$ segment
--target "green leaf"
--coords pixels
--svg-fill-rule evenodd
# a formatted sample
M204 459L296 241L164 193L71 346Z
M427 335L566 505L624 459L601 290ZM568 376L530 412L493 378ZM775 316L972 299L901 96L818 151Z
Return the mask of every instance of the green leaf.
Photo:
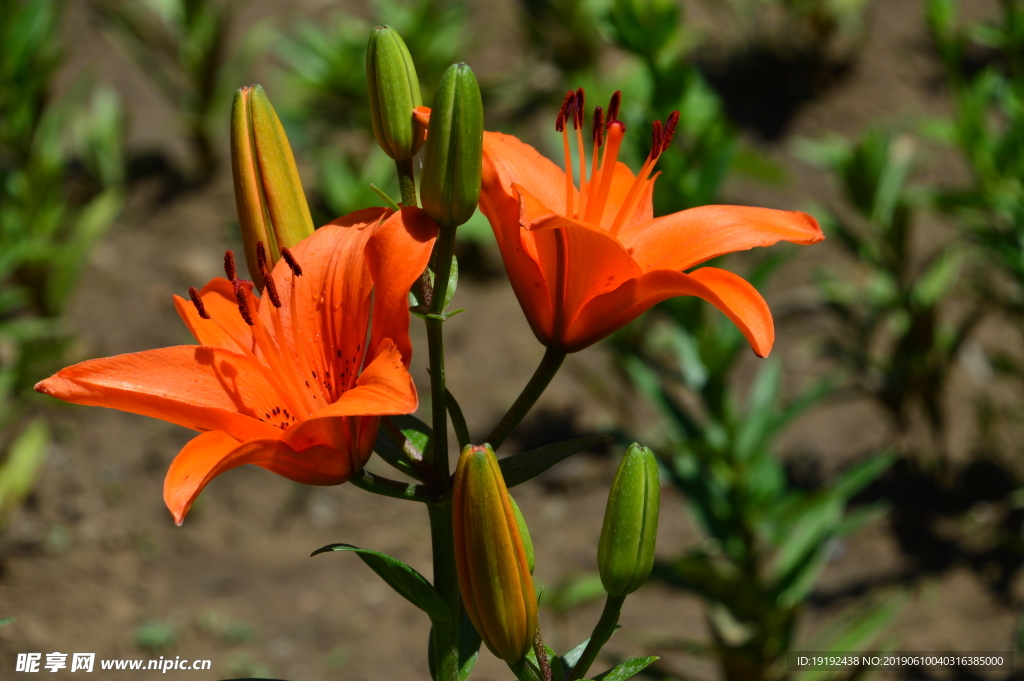
M560 657L560 660L565 669L572 669L576 664L585 650L591 639L589 637L568 651Z
M838 620L831 624L808 645L806 649L820 651L824 653L837 652L860 652L873 645L884 631L892 624L901 611L906 600L907 593L901 590L866 605L855 606L840 616ZM832 672L824 670L801 673L800 679L808 681L823 681L832 676Z
M0 627L4 627L12 624L16 622L16 617L12 616L6 618L0 619Z
M368 187L392 210L396 212L400 211L399 205L381 189L371 182Z
M331 551L353 551L390 586L402 596L428 614L432 622L446 622L450 617L449 609L432 585L419 573L405 563L383 553L340 543L325 546L313 552L311 556Z
M548 445L526 452L501 459L499 463L507 487L510 488L527 481L542 473L551 467L572 455L585 451L611 438L607 436L589 436Z
M447 311L450 304L455 294L457 288L459 276L459 268L457 259L453 254L449 277L448 286L446 292L444 304L442 311ZM464 310L460 309L456 311L447 312L445 319Z
M654 662L661 658L657 656L649 656L647 657L637 658L624 662L609 670L595 677L593 681L624 681L633 677Z
M392 466L421 482L426 481L424 473L426 465L424 458L430 449L432 432L429 426L412 415L385 416L381 421L374 449L379 456Z
M7 459L0 468L0 525L8 513L16 509L32 491L41 468L46 459L50 443L50 433L45 421L40 418L30 422L21 432L10 446Z
M459 681L467 681L478 659L482 640L464 609L461 614L460 626L459 655Z
M460 406L455 398L450 391L446 387L446 406L451 418L453 427L455 431L460 450L471 443L470 437L465 418Z

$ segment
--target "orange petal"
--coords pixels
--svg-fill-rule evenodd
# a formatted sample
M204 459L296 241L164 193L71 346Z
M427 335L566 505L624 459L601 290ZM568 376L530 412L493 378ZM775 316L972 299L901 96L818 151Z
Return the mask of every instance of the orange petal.
M241 443L223 432L213 431L198 435L184 447L171 464L164 481L164 500L177 524L181 525L188 511L203 488L219 474L242 465L251 464L259 466L297 482L310 485L331 485L346 482L356 470L348 453L321 446L297 452L278 439L256 439Z
M668 298L685 295L697 296L713 304L730 318L742 332L757 355L763 357L768 355L774 342L774 328L770 310L764 300L754 287L737 275L721 269L706 267L689 274L667 270L658 270L644 274L621 285L615 291L592 299L573 321L567 332L566 350L572 352L582 349L600 340L631 321L655 304Z
M217 277L209 281L200 292L200 297L207 312L212 319L203 319L191 301L174 295L174 303L178 313L200 345L219 347L235 352L244 352L235 339L247 342L250 352L255 349L250 328L244 321L239 311L232 284L222 277Z
M627 225L618 236L644 271L660 270L685 270L718 256L759 246L767 246L783 241L809 245L825 239L821 229L813 217L801 212L739 206L702 206L655 219L649 222Z
M366 244L365 253L374 286L373 314L370 347L376 349L384 339L391 339L398 348L406 367L412 359L412 347L408 334L409 318L408 294L410 289L426 268L437 233L437 225L420 208L410 207L392 215L379 226Z
M521 227L521 206L518 192L508 193L505 187L506 180L484 154L483 175L480 208L492 226L511 286L537 338L545 344L550 340L553 332L553 312L551 292L539 265L533 237ZM485 132L485 149L490 135Z
M512 183L520 185L552 210L564 212L566 201L565 172L529 145L510 135L500 133L484 132L483 169L484 181L482 189L481 205L487 195L499 192L512 197ZM573 205L578 205L578 191L574 189Z
M558 289L554 284L559 276L560 239L564 239L566 267L563 306L567 329L571 325L573 318L591 299L614 290L627 281L640 275L641 271L619 242L605 231L562 216L548 213L529 225L529 238L533 240L539 262L552 294ZM537 200L521 189L524 214Z
M275 266L273 274L282 302L279 312L288 337L285 343L287 351L309 363L310 370L323 377L329 373L337 394L353 387L365 355L366 332L369 324L372 282L364 253L365 246L380 220L391 213L387 208L373 208L357 211L320 228L291 251L302 269L302 276L296 277L283 259ZM269 305L261 305L260 316L267 329L272 328Z
M362 372L355 387L347 391L334 403L318 410L306 420L294 425L285 432L283 440L298 451L316 445L326 445L341 449L352 441L352 434L347 430L346 417L406 414L414 412L418 406L418 398L413 380L403 363L401 354L390 339L384 339L375 358Z
M35 386L36 390L68 402L85 405L106 407L157 418L199 431L223 430L241 439L279 434L278 429L258 419L281 404L276 393L263 376L255 362L246 357L222 349L203 346L176 346L86 361L66 368Z

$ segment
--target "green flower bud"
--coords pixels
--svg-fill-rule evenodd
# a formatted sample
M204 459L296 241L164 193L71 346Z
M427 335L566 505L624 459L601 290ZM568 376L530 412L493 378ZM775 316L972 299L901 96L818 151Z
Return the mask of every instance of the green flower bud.
M525 520L517 503L511 495L509 497L512 507L523 542L530 574L533 575L535 568L535 555L533 543L527 526Z
M448 67L437 89L430 117L421 180L421 199L424 211L439 224L450 227L461 225L470 219L477 207L481 185L483 130L483 109L479 87L472 69L463 63Z
M495 655L511 665L519 663L531 648L538 625L537 604L526 548L514 508L492 449L486 444L482 446L467 445L463 450L455 475L453 494L453 533L458 580L466 612L485 644Z
M304 194L294 157L282 125L261 85L240 88L235 95L231 116L231 159L237 209L248 269L252 280L262 290L264 280L257 264L256 243L263 241L267 256L267 267L271 269L280 258L281 248L291 248L314 231L311 215Z
M660 498L659 476L655 456L650 449L634 443L628 449L620 463L610 491L599 543L598 562L603 586L610 596L624 596L638 589L648 578L653 567Z
M422 131L417 128L413 120L413 110L422 104L419 84L412 58L401 36L391 26L378 26L372 30L367 48L366 71L373 133L379 145L391 158L401 162L407 161L416 155L422 142Z

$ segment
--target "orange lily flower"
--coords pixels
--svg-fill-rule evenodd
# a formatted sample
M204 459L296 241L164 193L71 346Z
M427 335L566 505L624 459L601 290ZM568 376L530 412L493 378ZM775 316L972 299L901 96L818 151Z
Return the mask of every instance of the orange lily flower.
M767 356L774 342L773 319L765 301L752 285L733 273L715 267L692 268L719 255L785 241L810 245L825 238L815 220L805 213L737 206L702 206L654 219L652 197L654 180L651 173L661 153L669 146L679 116L676 111L663 126L655 121L651 153L637 176L617 159L626 126L616 118L621 94L614 94L606 122L600 106L595 110L592 160L588 179L583 142L583 89L567 95L555 127L563 134L565 171L513 136L485 132L480 208L492 225L511 284L537 338L545 345L566 352L576 352L604 338L662 300L681 295L698 296L719 308L739 327L758 356ZM575 129L580 189L574 185L569 130L570 123Z
M407 208L398 213L376 207L352 213L320 229L288 251L271 272L266 271L265 258L260 260L265 286L262 298L254 297L252 283L236 279L230 250L224 259L228 278L214 278L200 291L190 289L191 303L175 295L175 308L200 345L177 346L87 361L64 369L36 385L38 391L73 403L113 408L158 418L202 432L183 447L171 465L164 483L164 500L179 526L199 493L215 476L238 466L252 463L297 482L314 485L343 484L364 466L372 452L380 416L415 412L419 399L407 368L411 357L407 295L411 286L427 265L437 226L418 208Z

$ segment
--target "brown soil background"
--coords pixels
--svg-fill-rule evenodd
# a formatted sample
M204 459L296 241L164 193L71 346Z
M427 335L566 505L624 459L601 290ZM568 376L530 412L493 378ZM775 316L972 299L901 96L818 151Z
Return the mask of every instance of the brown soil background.
M430 576L429 537L424 508L345 487L308 489L248 466L220 477L208 489L182 528L175 528L161 500L162 479L170 460L192 434L159 421L101 409L69 407L52 411L61 433L35 495L13 521L1 547L0 614L17 616L16 625L0 629L0 678L14 678L16 652L95 652L98 658L146 658L135 642L135 629L151 620L174 624L180 636L164 656L213 660L213 672L168 672L162 679L221 679L262 671L281 679L428 679L425 656L428 623L421 612L392 592L353 555L306 556L320 545L341 541L392 553ZM191 342L171 303L171 296L218 274L221 251L234 245L231 177L224 169L209 187L160 203L147 185L139 188L108 238L96 251L70 314L82 358ZM852 136L873 122L898 123L950 111L938 64L930 52L919 0L876 0L869 9L866 42L853 72L826 96L801 108L789 134L818 137L829 130ZM542 355L506 283L462 284L455 302L468 310L447 325L451 386L467 410L471 431L481 435L512 400ZM566 575L595 569L596 543L614 460L581 456L556 468L547 482L526 483L517 496L537 544L538 581L554 585ZM958 568L917 583L893 633L903 650L1007 650L1018 612L990 596L974 572ZM114 84L128 104L132 148L154 146L185 157L173 112L150 83L109 44L81 1L68 3L66 79L86 71ZM890 436L884 416L868 403L845 403L816 408L785 435L779 452L813 452L828 473L863 455ZM701 603L687 595L652 583L627 601L620 631L606 651L615 656L648 652L645 641L667 637L706 640ZM572 357L541 402L541 409L572 414L583 431L610 424L626 407L599 346ZM792 158L785 142L761 147L789 169L790 179L781 187L734 182L725 190L728 202L795 208L836 198L826 177ZM830 590L900 570L905 562L882 522L849 539L827 570L821 587ZM519 41L513 5L507 0L473 2L474 21L482 29L474 67L495 69ZM814 299L809 276L815 267L839 265L829 243L801 253L766 293L773 307ZM819 367L817 339L799 324L781 327L777 349L792 389ZM677 493L666 487L658 554L667 558L700 540ZM338 5L310 0L244 3L240 30L267 18L284 27L298 14L324 15ZM601 608L593 603L563 617L541 616L549 644L562 651L587 635ZM667 653L666 666L691 679L717 679L713 663L678 653ZM936 152L930 159L930 179L953 183L964 174L955 162ZM953 424L953 456L962 456L970 449L971 423L967 409ZM809 611L801 635L806 640L848 601ZM484 651L474 679L508 679L503 665ZM210 621L252 628L250 640L231 644ZM423 338L417 326L416 379L425 386ZM964 1L968 16L989 16L996 3ZM962 371L951 393L965 400L976 388ZM154 678L154 672L97 672L92 678ZM924 231L929 240L942 238L943 226L937 219Z

